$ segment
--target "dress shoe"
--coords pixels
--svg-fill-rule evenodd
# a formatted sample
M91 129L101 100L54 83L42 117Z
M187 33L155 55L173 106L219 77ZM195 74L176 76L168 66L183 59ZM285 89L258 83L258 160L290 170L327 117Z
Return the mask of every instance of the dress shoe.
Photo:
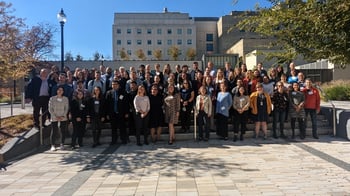
M236 142L238 137L237 135L234 135L233 140L233 142Z
M168 145L172 145L174 143L172 141L168 141Z
M142 144L141 143L137 143L137 146L142 146Z
M315 139L319 139L320 138L316 135L313 135L314 140Z
M244 139L243 134L241 134L240 137L240 141L243 141Z

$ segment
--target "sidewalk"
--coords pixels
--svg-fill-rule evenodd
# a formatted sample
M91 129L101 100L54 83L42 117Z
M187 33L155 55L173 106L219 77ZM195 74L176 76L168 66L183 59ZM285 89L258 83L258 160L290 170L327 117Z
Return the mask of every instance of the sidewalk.
M134 144L118 146L111 146L103 145L96 148L84 147L75 151L68 150L52 152L46 151L28 157L5 166L0 173L0 195L111 195L245 195L350 195L350 142L341 139L322 135L319 141L308 138L302 142L290 142L280 139L261 140L249 139L239 142L225 141L212 139L208 142L178 141L172 146L167 145L166 141L151 145L139 147Z
M23 109L21 108L21 104L13 104L13 110L12 108L13 115L27 114L31 114L33 113L33 109L31 103L29 104L25 104L25 109ZM11 105L9 104L5 104L1 103L0 106L0 117L1 119L6 118L11 116Z

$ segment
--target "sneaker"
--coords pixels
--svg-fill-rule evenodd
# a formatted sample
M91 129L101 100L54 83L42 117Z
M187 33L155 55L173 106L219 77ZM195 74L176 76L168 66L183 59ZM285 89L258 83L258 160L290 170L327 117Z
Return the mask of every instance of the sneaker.
M63 144L60 145L60 150L64 150L65 149Z
M56 149L54 145L52 145L50 150L52 151L56 151Z

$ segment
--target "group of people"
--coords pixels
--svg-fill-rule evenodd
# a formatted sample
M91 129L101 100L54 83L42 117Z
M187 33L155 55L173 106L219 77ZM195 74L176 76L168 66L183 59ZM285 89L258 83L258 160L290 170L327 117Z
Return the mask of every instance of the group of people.
M234 141L243 140L248 119L255 122L255 134L258 138L261 129L263 133L263 138L267 138L267 123L270 115L273 119L273 138L286 137L283 125L290 114L293 139L295 135L295 124L298 120L301 140L305 138L306 116L310 114L311 118L313 138L318 138L316 120L316 115L320 109L320 97L317 89L313 87L311 80L304 77L303 73L295 69L295 64L291 63L288 72L284 73L282 66L265 70L260 62L254 70L248 70L245 64L233 68L228 61L222 68L216 69L213 62L209 62L204 70L200 70L198 62L194 62L191 69L186 65L176 65L173 71L168 63L161 68L161 64L155 64L153 71L150 64L132 67L128 70L123 67L113 70L109 67L101 66L95 69L77 68L72 72L67 66L63 71L59 72L57 66L52 66L51 70L41 69L39 75L32 78L26 89L27 102L32 101L33 108L34 126L38 127L43 126L48 118L51 122L52 129L50 137L51 150L56 150L56 135L60 134L60 148L64 148L68 124L72 121L73 129L71 147L83 146L83 139L87 123L91 123L93 139L93 147L100 145L100 137L103 123L111 123L111 145L117 144L119 138L122 144L129 143L129 135L135 135L137 145L149 144L149 134L152 142L157 142L160 138L163 126L167 126L169 130L169 146L175 141L175 125L180 124L182 132L188 132L191 125L191 119L196 118L198 129L198 140L209 141L210 131L215 129L218 136L224 140L228 140L228 124L231 117L233 123ZM279 124L279 132L276 131ZM143 142L140 141L143 134Z

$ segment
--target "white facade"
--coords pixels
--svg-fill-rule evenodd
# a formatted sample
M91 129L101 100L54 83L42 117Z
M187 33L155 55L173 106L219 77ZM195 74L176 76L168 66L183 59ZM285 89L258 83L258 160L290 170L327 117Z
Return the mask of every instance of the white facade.
M179 50L178 60L182 60L186 59L186 54L189 49L196 49L196 26L193 19L188 14L176 12L167 12L166 10L162 13L115 13L114 17L113 32L113 60L121 60L121 51L124 50L128 55L129 60L140 60L135 52L141 49L145 55L145 60L150 60L155 59L154 50L161 50L162 54L161 60L171 60L172 58L168 51L172 46L176 46Z

